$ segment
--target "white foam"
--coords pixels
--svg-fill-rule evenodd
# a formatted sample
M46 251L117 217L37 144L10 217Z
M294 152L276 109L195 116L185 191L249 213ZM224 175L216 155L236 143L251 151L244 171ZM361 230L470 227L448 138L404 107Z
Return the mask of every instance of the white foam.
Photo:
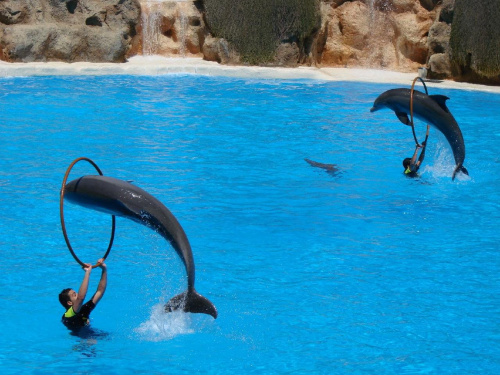
M444 143L442 139L438 135L437 139L438 139L436 151L434 157L434 163L432 166L428 166L423 170L431 172L432 176L436 178L447 177L451 177L453 173L455 165L451 151L448 146Z
M180 335L191 334L195 332L194 328L192 326L191 315L180 311L165 313L164 308L164 303L159 303L153 307L149 319L141 324L135 330L143 340L150 341L163 341L170 340L175 337Z
M443 178L451 178L453 174L455 167L455 163L453 155L451 149L446 140L442 134L437 134L436 139L437 139L435 151L433 157L434 160L432 165L426 164L424 168L421 171L422 175L423 173L430 174L434 178L438 179ZM463 181L470 180L470 177L462 173L457 173L456 180Z

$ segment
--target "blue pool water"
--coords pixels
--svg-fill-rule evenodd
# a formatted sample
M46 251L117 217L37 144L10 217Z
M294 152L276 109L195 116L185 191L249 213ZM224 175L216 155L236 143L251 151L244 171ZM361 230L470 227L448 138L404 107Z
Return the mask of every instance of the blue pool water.
M500 222L499 132L500 95L471 91L448 90L429 84L430 93L450 96L448 104L463 131L467 149L465 164L471 175L452 181L453 160L445 139L432 128L420 179L405 179L400 161L415 149L411 129L399 123L392 111L368 112L377 95L397 86L338 82L258 80L174 75L155 77L122 76L10 78L0 79L0 143L1 272L0 285L0 368L3 374L51 374L55 373L138 374L236 374L497 374L500 370L499 226ZM56 295L65 287L77 288L84 274L69 253L62 234L59 215L59 192L66 167L81 155L93 159L106 175L132 181L162 201L177 216L191 243L196 262L196 289L218 306L219 318L179 313L162 314L161 304L186 288L184 267L164 239L139 224L118 217L115 243L108 258L109 282L106 294L92 315L93 334L86 337L71 336L59 320L63 312ZM104 253L110 233L110 217L68 204L65 208L67 232L79 257L92 263ZM339 172L330 173L305 163L304 158L337 165ZM90 165L78 162L69 178L96 173ZM96 289L99 271L92 273L89 295ZM422 138L425 124L417 125L417 134Z

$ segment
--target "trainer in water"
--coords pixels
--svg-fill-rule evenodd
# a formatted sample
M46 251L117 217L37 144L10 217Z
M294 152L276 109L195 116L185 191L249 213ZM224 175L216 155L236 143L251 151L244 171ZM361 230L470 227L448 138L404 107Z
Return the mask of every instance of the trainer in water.
M165 310L169 312L180 309L186 312L208 314L216 318L217 314L216 308L209 300L197 293L194 286L195 282L195 269L192 251L186 235L180 224L171 212L157 199L142 189L128 182L106 176L83 176L66 184L64 190L64 198L73 203L99 211L127 218L140 223L156 231L162 236L167 239L183 262L187 273L187 290L183 293L172 298L165 306Z
M425 139L421 145L417 144L413 156L410 158L406 158L403 160L404 174L408 177L418 177L418 171L425 157L425 152L428 138L429 134L429 125L427 125L427 130ZM420 148L422 149L417 161L418 152Z
M452 150L456 165L453 172L452 179L456 178L456 173L461 172L468 175L468 171L463 165L465 157L465 145L462 133L456 121L446 105L446 100L450 99L442 95L427 95L414 89L413 98L413 115L423 121L432 125L444 135L448 142ZM399 120L406 125L411 125L408 115L410 112L410 105L411 89L399 88L389 90L381 94L375 101L370 111L374 112L384 108L388 108L394 111Z
M101 277L96 291L90 300L85 303L84 302L87 292L90 276L92 269L92 265L86 263L83 267L85 274L81 284L77 292L70 288L63 289L59 295L59 301L64 308L65 312L62 317L62 321L65 326L74 332L78 331L83 327L87 326L90 322L90 314L104 295L107 285L107 268L104 259L100 259L98 263L101 270Z

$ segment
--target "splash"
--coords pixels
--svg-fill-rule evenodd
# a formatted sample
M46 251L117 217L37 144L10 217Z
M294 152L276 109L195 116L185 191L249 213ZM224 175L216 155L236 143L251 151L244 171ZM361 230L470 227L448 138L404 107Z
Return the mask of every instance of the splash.
M180 311L169 313L165 313L164 308L164 302L153 306L149 319L145 322L141 323L139 327L135 329L135 332L139 334L141 338L147 341L165 341L170 340L179 335L191 334L195 332L194 328L192 326L191 315Z
M452 175L455 168L455 162L450 148L448 144L443 135L437 133L436 138L436 148L434 154L432 158L434 159L433 165L426 165L421 172L424 173L429 173L432 177L437 178L451 178ZM466 181L470 180L470 177L461 173L458 173L456 179L460 181ZM425 164L428 161L424 161Z

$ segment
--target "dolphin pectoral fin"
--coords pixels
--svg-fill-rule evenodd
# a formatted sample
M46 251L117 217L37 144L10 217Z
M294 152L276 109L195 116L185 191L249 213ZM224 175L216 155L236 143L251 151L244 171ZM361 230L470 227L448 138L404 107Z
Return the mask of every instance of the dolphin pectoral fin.
M445 112L449 113L449 110L446 105L446 101L450 98L449 97L442 95L430 95L429 97L433 99Z
M396 115L400 121L401 122L406 125L411 125L410 121L408 117L407 113L403 112L395 112Z
M176 296L169 300L165 307L165 312L172 312L181 309L185 312L198 313L204 313L210 315L215 319L216 319L218 315L216 307L206 298L201 295L194 290L184 292Z

